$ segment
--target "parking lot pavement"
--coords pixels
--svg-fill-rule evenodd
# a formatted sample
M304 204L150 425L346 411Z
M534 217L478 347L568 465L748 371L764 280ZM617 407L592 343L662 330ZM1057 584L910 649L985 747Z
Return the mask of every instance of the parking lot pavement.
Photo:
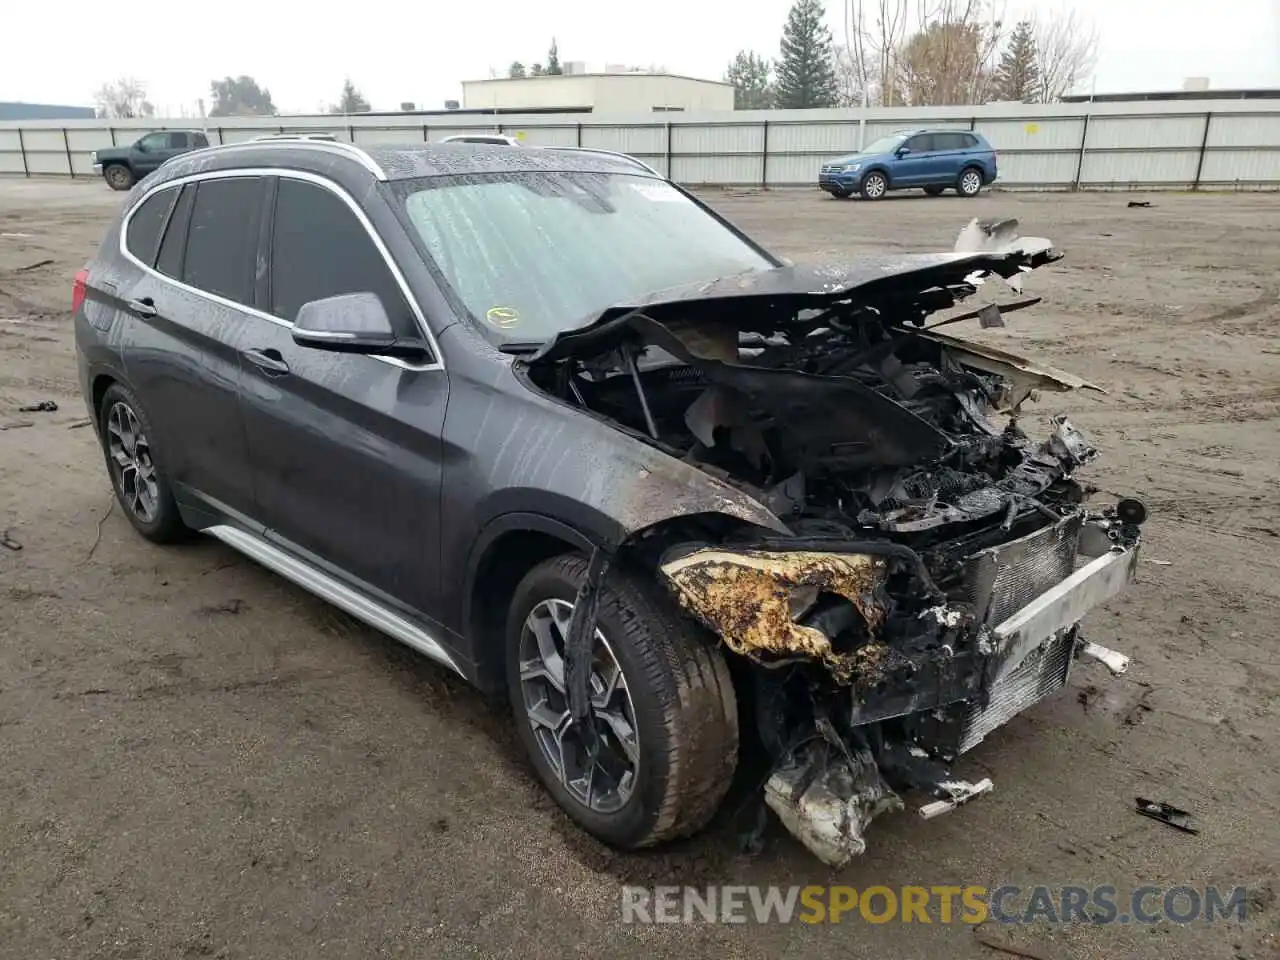
M1027 234L1053 237L1068 257L1030 278L1042 305L1010 316L1009 328L972 334L1074 371L1105 387L1106 395L1045 397L1043 410L1066 412L1104 451L1089 477L1107 492L1143 496L1153 510L1138 584L1085 623L1092 639L1135 656L1124 679L1082 664L1068 690L993 734L961 765L962 774L994 777L996 792L944 818L885 817L871 828L867 855L833 876L774 825L762 855L742 855L728 817L687 843L633 857L610 852L574 830L526 769L504 708L213 541L163 549L140 540L119 514L76 385L68 314L72 275L92 254L121 199L99 181L0 180L0 526L23 549L0 552L0 958L502 956L913 958L1000 956L963 924L869 923L853 914L838 925L622 924L623 884L904 885L1248 885L1250 923L1038 926L999 931L1010 943L1054 959L1265 957L1278 941L1276 796L1280 793L1280 657L1276 649L1280 591L1280 198L1269 195L1152 195L1152 208L1127 209L1128 194L985 195L974 201L897 195L880 203L837 202L816 191L706 192L710 203L784 256L829 261L878 250L947 249L970 216L1018 216ZM1186 836L1131 812L1135 794L1165 800L1194 811L1202 833ZM19 405L52 398L58 411L18 414Z

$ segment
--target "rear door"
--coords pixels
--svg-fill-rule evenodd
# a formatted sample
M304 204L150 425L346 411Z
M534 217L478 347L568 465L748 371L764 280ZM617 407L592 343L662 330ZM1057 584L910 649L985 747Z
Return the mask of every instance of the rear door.
M355 202L329 181L281 176L274 184L273 216L263 235L270 269L259 285L259 307L273 319L254 317L242 341L243 406L253 477L256 515L269 527L268 536L297 553L311 555L391 603L432 617L439 609L440 557L441 437L449 385L439 360L420 365L301 347L292 341L291 328L300 306L309 301L345 293L374 292L403 336L423 336L409 293Z
M238 397L238 358L234 342L254 290L255 245L265 179L251 175L196 181L151 195L130 215L125 227L128 256L140 268L138 281L120 292L128 315L121 344L126 375L160 436L165 468L179 498L189 505L208 505L218 512L246 514L252 509L252 491ZM149 225L156 214L149 205L162 199L169 204L157 244L151 245Z
M932 135L932 144L933 150L929 167L930 182L940 184L949 184L955 181L965 161L967 154L967 142L972 138L961 132L951 133L936 133Z

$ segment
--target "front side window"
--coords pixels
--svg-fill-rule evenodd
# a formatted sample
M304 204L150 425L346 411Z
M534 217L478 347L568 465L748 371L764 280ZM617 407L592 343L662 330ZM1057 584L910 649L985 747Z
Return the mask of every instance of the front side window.
M860 152L866 154L882 154L894 152L898 147L902 145L905 138L900 134L895 134L876 139L866 146Z
M398 336L420 336L414 316L386 262L362 223L338 195L312 183L282 177L278 182L271 256L271 314L292 323L303 303L343 294L369 292L378 295Z
M929 152L935 149L933 143L933 136L930 134L921 134L911 137L905 144L912 152L916 154Z
M198 289L246 305L253 304L253 282L257 243L258 213L261 204L262 180L258 176L205 180L198 183L191 213L182 276L183 282Z
M130 218L126 231L126 247L131 254L147 266L154 266L161 235L179 190L171 188L158 191L150 196L135 210Z
M170 141L170 134L161 132L149 134L141 138L138 142L139 149L152 152L168 149Z
M717 279L775 266L768 257L666 181L630 174L525 171L477 176L446 177L400 182L395 188L412 231L443 280L469 312L497 340L542 341L592 320L608 307L684 284Z

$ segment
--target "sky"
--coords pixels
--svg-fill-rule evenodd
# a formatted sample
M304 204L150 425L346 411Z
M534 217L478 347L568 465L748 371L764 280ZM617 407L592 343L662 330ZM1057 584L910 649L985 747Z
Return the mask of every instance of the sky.
M268 89L281 112L313 112L338 98L344 78L350 77L376 109L396 109L403 100L438 110L446 99L461 99L460 81L504 74L508 63L542 61L554 34L562 61L665 67L671 72L719 80L735 51L746 48L774 57L790 0L653 0L611 7L596 0L491 0L467 3L385 0L366 9L362 4L302 7L273 0L232 0L132 13L122 17L104 16L101 0L59 0L55 4L9 1L0 19L0 100L88 104L102 82L127 74L144 81L160 114L196 113L197 98L209 98L210 79L247 73ZM1007 19L1030 7L1074 7L1095 22L1101 35L1096 92L1177 89L1188 76L1208 76L1212 87L1280 86L1280 0L1006 0ZM838 43L843 39L844 0L827 0L827 22Z

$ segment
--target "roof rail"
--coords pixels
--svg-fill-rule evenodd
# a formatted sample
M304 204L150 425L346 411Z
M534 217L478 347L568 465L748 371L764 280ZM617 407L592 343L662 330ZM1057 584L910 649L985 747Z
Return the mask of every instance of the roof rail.
M275 146L297 149L302 148L342 154L357 161L380 181L388 180L386 172L369 154L356 144L335 139L321 139L314 137L297 137L289 135L275 135L247 141L215 145L178 156L186 157L195 152L218 151L229 151L248 148L263 148Z
M338 138L334 134L326 132L313 133L303 132L285 132L283 133L271 134L254 138L255 141L280 140L313 140L333 142L338 142Z
M665 179L662 174L652 167L631 155L617 151L601 148L574 146L549 146L542 149L546 149L566 151L585 152L610 156L627 161L643 169L654 176Z

